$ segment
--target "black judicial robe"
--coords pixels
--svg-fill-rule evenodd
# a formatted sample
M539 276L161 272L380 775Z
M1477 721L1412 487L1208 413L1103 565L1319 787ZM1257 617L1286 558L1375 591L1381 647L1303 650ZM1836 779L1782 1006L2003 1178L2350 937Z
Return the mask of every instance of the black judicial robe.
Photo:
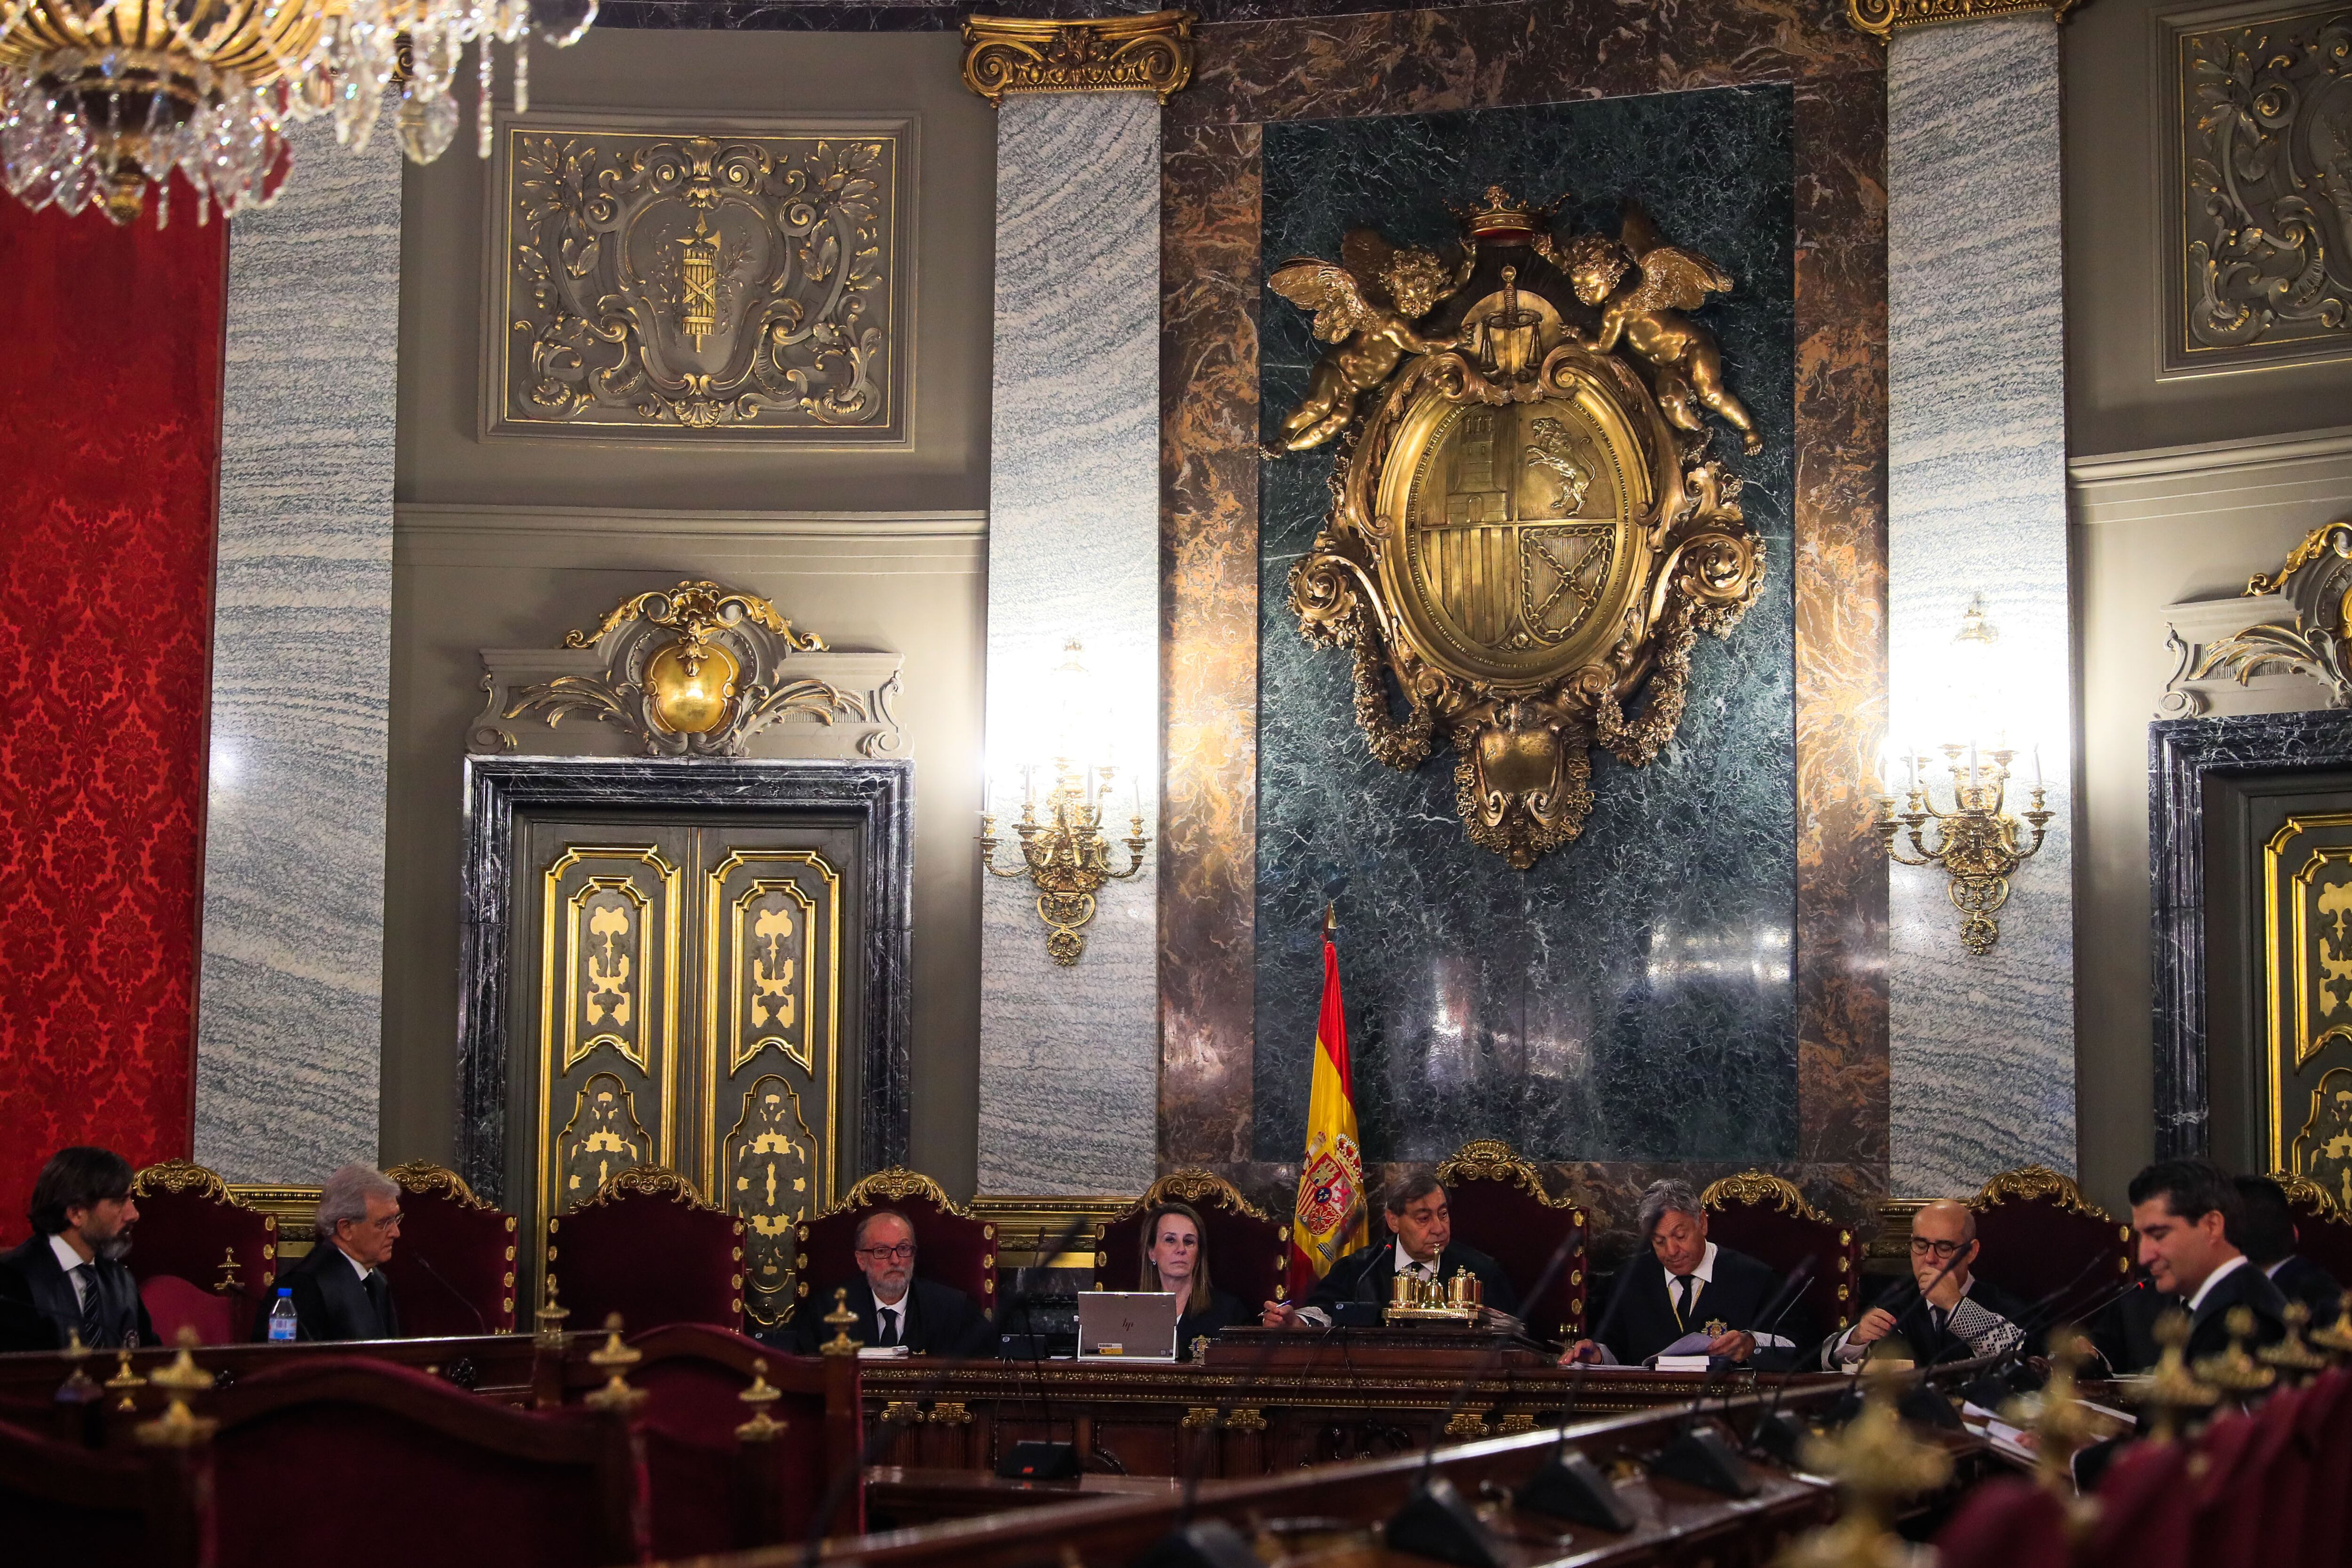
M1370 1301L1384 1306L1393 1300L1396 1241L1392 1236L1339 1258L1301 1305L1328 1310L1341 1301ZM1447 1247L1440 1254L1436 1273L1441 1284L1465 1268L1481 1281L1484 1304L1513 1316L1518 1313L1518 1299L1507 1276L1496 1260L1470 1247L1457 1244Z
M1198 1311L1187 1310L1179 1317L1176 1340L1177 1360L1183 1362L1192 1360L1193 1341L1197 1338L1216 1339L1227 1327L1257 1321L1258 1315L1234 1296L1213 1287L1209 1305Z
M44 1351L66 1349L70 1333L79 1332L82 1320L78 1294L55 1254L47 1236L39 1234L0 1257L0 1351ZM131 1272L121 1260L102 1258L95 1260L101 1335L93 1349L135 1348L157 1343L155 1332Z
M1637 1365L1711 1321L1721 1321L1728 1331L1760 1331L1759 1319L1781 1289L1780 1274L1758 1259L1718 1244L1712 1281L1704 1284L1694 1305L1695 1321L1685 1330L1675 1319L1669 1279L1655 1253L1645 1248L1622 1268L1607 1310L1592 1337L1608 1348L1622 1364ZM1809 1337L1804 1325L1793 1323L1803 1310L1797 1306L1770 1331L1803 1346Z
M2323 1268L2300 1254L2289 1256L2270 1278L2288 1301L2303 1301L2310 1310L2312 1327L2326 1326L2336 1321L2342 1308L2343 1289L2338 1281Z
M1922 1293L1915 1277L1907 1277L1892 1284L1871 1302L1871 1308L1889 1311L1899 1321L1892 1335L1900 1337L1911 1349L1911 1358L1922 1363L1948 1363L1970 1359L1976 1353L1969 1342L1952 1333L1948 1324L1939 1330L1927 1308L1921 1305ZM1966 1299L2008 1321L2030 1336L2034 1331L2030 1306L1979 1274L1971 1277ZM1834 1340L1822 1349L1825 1357L1834 1349Z
M365 1284L349 1258L333 1242L321 1242L277 1279L278 1287L290 1290L297 1316L297 1339L305 1342L400 1338L402 1331L389 1277L379 1268ZM262 1302L253 1333L257 1342L268 1340L269 1312L276 1300L274 1292Z
M968 1295L951 1286L918 1276L911 1280L904 1300L899 1341L912 1353L970 1359L993 1353L993 1327ZM829 1288L801 1302L790 1321L758 1338L790 1353L815 1354L834 1332L822 1320L834 1310L834 1289ZM858 1319L847 1332L864 1347L879 1345L879 1326L876 1300L868 1281L861 1275L846 1284L846 1306Z
M2248 1343L2250 1349L2276 1342L2284 1337L2284 1297L2261 1269L2248 1261L2217 1283L2194 1315L2185 1354L2190 1363L2224 1352L2230 1344L2226 1319L2230 1309L2243 1304L2254 1312L2257 1326ZM2095 1348L2116 1375L2153 1370L2161 1352L2152 1329L2158 1317L2182 1310L2182 1299L2157 1292L2151 1285L2126 1293L2106 1310L2092 1337Z

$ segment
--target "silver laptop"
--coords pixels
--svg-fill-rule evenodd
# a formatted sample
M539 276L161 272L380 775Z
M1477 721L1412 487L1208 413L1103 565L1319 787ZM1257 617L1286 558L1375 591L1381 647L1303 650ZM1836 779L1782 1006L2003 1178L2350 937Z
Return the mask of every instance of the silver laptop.
M1173 1293L1088 1291L1078 1293L1078 1360L1174 1361L1176 1352L1176 1335L1181 1302Z

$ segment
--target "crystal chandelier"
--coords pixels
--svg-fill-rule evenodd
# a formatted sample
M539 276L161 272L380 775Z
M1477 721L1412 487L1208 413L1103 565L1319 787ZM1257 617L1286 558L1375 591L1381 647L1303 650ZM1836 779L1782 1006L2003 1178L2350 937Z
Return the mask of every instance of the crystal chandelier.
M460 115L455 98L465 46L478 43L478 154L491 154L492 40L512 47L515 108L528 110L528 37L533 30L558 47L575 42L594 20L597 0L0 0L0 183L34 210L53 204L74 215L96 201L117 225L137 218L150 184L156 187L158 225L168 219L169 176L176 168L196 194L199 224L215 204L226 214L268 202L288 173L287 124L331 115L339 142L358 151L369 142L391 90L395 130L405 155L418 163L436 160L453 140Z

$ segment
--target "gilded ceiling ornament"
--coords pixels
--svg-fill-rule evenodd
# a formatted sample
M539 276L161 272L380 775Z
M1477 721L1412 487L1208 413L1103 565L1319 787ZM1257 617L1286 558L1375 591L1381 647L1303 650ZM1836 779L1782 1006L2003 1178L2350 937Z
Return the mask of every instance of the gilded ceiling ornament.
M961 68L966 86L997 108L1010 93L1150 90L1163 103L1190 82L1195 59L1194 13L1172 9L1142 16L1060 21L976 16L966 18L961 34L967 47Z
M898 438L903 437L893 299L899 137L895 132L688 135L514 126L507 131L503 259L489 426L497 433L614 435L788 441Z
M1455 752L1456 805L1470 838L1523 869L1578 837L1592 805L1590 748L1597 743L1631 766L1647 765L1675 733L1698 634L1729 635L1761 586L1764 542L1742 519L1739 479L1706 455L1711 414L1757 445L1748 411L1727 388L1715 335L1686 314L1734 281L1703 257L1670 245L1630 203L1619 237L1552 235L1550 212L1490 186L1454 257L1393 247L1368 229L1348 236L1339 263L1299 257L1275 269L1269 286L1316 315L1315 336L1330 344L1268 455L1340 441L1327 524L1292 574L1290 601L1308 641L1352 652L1355 714L1376 758L1411 771L1444 744Z
M1858 30L1885 40L1895 31L1929 25L2006 16L2032 11L2053 11L2054 21L2062 22L2079 0L1845 0L1849 20Z

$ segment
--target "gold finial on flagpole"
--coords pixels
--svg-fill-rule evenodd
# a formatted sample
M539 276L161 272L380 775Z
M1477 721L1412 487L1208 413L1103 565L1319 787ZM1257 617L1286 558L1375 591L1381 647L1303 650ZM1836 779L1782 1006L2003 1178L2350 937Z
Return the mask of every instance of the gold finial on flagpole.
M1336 902L1327 902L1327 913L1324 930L1328 939L1336 931Z

